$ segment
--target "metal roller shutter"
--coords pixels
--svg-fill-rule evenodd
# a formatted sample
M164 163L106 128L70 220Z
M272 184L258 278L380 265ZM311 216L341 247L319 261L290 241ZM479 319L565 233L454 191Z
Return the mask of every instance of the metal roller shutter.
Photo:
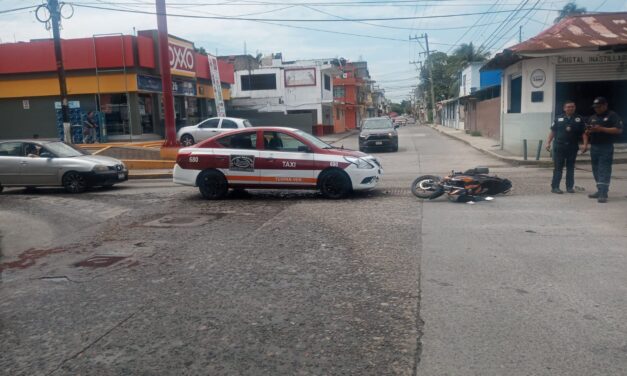
M627 80L627 64L624 62L612 62L614 63L600 64L563 65L556 65L556 82L574 82L603 81Z

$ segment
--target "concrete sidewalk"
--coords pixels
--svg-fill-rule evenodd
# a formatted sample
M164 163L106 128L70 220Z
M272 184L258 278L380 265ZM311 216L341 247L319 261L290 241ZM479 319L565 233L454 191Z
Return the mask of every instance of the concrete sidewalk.
M548 157L542 157L538 160L535 160L536 150L537 145L530 148L527 161L522 156L517 156L505 150L501 149L499 141L481 136L472 136L463 130L456 129L430 124L428 126L449 137L459 140L484 153L498 159L514 165L533 165L543 167L552 167L553 163L552 159ZM614 164L623 164L627 163L627 149L620 147L615 151L614 160ZM577 156L577 161L583 163L590 163L590 152Z

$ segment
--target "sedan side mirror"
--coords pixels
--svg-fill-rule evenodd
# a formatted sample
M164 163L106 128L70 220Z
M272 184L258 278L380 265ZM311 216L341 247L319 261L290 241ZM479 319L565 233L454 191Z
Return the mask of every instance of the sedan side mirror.
M310 153L311 151L311 150L308 146L304 146L300 145L302 146L298 146L298 151L301 152L306 153Z
M397 124L395 124L394 127L394 129L398 129L400 126Z
M55 156L51 153L46 151L44 151L40 153L40 157L43 158L52 158Z

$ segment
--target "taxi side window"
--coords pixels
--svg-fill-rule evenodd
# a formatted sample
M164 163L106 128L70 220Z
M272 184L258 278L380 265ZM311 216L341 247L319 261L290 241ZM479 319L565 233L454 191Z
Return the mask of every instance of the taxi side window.
M23 147L22 149L23 144L19 142L9 142L5 143L0 143L0 156L7 156L18 157L23 156Z
M270 150L288 152L305 152L309 149L306 144L291 136L287 134L280 132L264 132L264 145L266 150Z
M255 132L251 132L247 133L240 133L223 137L217 140L219 144L226 148L237 149L243 149L252 150L256 149L257 133Z
M210 119L203 122L199 125L199 128L217 128L219 124L220 120L221 119L214 118L212 119Z

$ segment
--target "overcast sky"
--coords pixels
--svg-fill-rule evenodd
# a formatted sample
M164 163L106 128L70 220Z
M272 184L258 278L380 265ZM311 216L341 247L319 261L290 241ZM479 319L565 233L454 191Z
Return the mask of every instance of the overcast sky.
M429 34L430 49L445 52L452 50L456 44L473 42L477 45L488 42L492 53L517 42L519 25L523 25L523 40L532 37L551 25L558 12L568 1L541 0L399 0L393 1L349 0L166 0L168 13L201 16L224 16L269 19L334 19L419 17L414 19L358 22L353 21L331 22L304 22L272 21L289 27L270 24L266 22L168 17L169 33L193 41L197 47L203 46L208 52L223 55L244 53L245 44L249 54L282 52L285 60L308 58L342 57L353 61L362 59L367 61L371 75L385 89L388 98L398 101L408 96L411 85L415 84L416 71L408 62L420 60L423 49L417 42L408 41L409 35ZM154 2L147 0L81 0L66 2L74 4L74 16L63 21L62 38L90 37L95 34L121 33L132 34L135 30L156 29L156 15L87 8L85 6L154 12ZM2 43L50 37L51 33L36 18L33 10L24 10L0 15L0 39ZM581 0L577 3L591 11L627 11L627 0ZM39 4L44 1L16 0L0 0L0 11ZM496 33L497 38L488 39L518 5L527 2L523 9ZM71 14L71 7L65 7L64 13ZM454 14L467 14L463 16L446 16ZM363 36L347 35L341 33L358 34ZM498 12L487 14L472 13Z

